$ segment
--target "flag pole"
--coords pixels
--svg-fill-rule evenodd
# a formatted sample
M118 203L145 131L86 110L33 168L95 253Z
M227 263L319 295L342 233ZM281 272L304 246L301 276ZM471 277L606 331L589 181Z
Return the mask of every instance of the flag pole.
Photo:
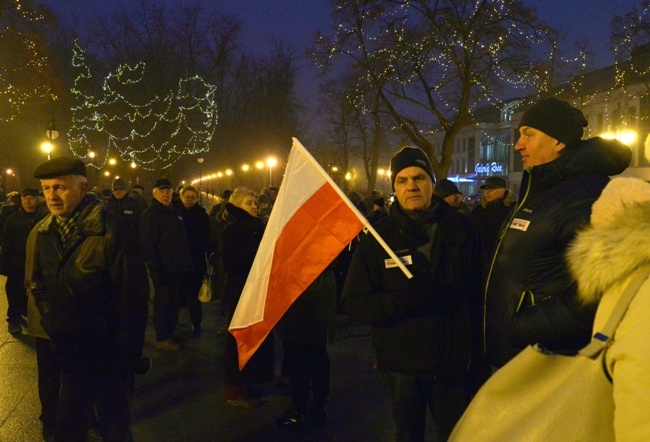
M333 188L356 214L359 219L363 221L364 229L370 232L391 258L402 271L409 280L413 277L412 273L408 270L402 261L397 256L387 243L383 239L363 214L350 202L348 197L323 169L320 165L298 139L294 137L293 142L294 147L301 149L318 167L318 168Z

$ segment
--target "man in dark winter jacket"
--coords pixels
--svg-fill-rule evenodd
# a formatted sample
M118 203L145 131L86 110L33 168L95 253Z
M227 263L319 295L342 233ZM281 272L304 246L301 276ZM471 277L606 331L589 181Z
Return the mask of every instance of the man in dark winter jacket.
M108 212L115 213L121 221L127 222L133 227L135 232L138 232L139 224L139 219L143 210L145 207L141 202L128 195L126 183L120 177L112 182L112 196L106 200L105 204Z
M140 218L140 227L139 231L141 247L154 288L154 305L153 309L154 325L156 333L156 348L163 350L178 350L181 346L173 340L175 327L178 316L179 304L180 276L192 269L190 248L185 229L183 218L180 214L178 209L172 202L172 189L171 182L164 177L156 181L153 191L153 201L143 212Z
M22 332L21 324L22 318L27 312L27 297L24 285L25 275L26 243L28 235L37 222L44 218L48 214L47 210L39 206L38 190L33 188L24 188L21 193L21 208L8 217L1 237L0 248L0 273L7 275L7 279L5 289L8 302L7 320L9 324L9 333L18 334Z
M366 235L361 238L352 260L342 298L343 309L354 319L372 325L377 368L382 371L385 385L391 397L397 430L397 440L423 441L425 432L426 408L430 409L436 426L439 440L446 440L465 408L469 397L467 381L474 344L474 323L480 303L480 283L479 278L480 246L469 220L433 194L433 171L428 157L421 149L405 146L391 160L391 177L397 200L391 207L389 215L374 224L375 229L412 273L414 278L408 279L373 236Z
M477 206L472 210L470 218L478 233L483 247L484 256L489 260L496 245L501 226L514 208L516 201L513 194L506 187L506 182L502 177L492 176L487 178L480 187L484 192Z
M31 292L41 316L41 325L50 338L61 370L59 396L54 440L61 441L85 440L95 411L100 433L104 440L131 440L130 425L130 404L132 393L133 371L141 356L147 319L148 284L145 267L132 231L116 219L95 196L87 193L86 169L83 161L68 157L56 157L37 166L33 176L40 179L50 214L37 224L31 278Z
M537 343L556 353L572 353L589 343L595 310L583 308L578 300L565 260L565 251L579 229L589 223L591 207L609 180L608 176L619 174L630 164L631 150L618 141L595 138L580 140L588 123L581 111L564 101L548 97L536 103L523 114L519 127L520 136L514 149L521 154L525 169L522 180L519 202L502 234L492 261L485 292L485 322L487 355L493 367L500 367L511 359L528 345Z

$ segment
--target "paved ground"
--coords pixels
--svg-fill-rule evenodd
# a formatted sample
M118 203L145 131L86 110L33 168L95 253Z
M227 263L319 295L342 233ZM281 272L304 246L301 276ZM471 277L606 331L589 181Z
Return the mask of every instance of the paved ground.
M338 316L335 338L328 345L331 361L331 392L328 407L328 423L323 427L286 430L276 428L273 421L290 405L287 394L273 384L260 386L266 395L265 402L260 408L249 410L229 408L224 401L223 368L223 337L216 333L223 324L217 302L204 306L203 336L188 339L180 352L163 352L155 350L153 328L151 321L147 330L145 353L151 356L154 365L148 374L136 378L136 389L132 411L135 442L268 441L374 441L394 441L394 428L388 398L383 388L379 374L374 368L368 327L354 323L344 316ZM28 442L41 440L40 409L37 392L35 351L33 340L25 336L12 337L7 331L6 322L1 321L0 329L0 442ZM0 315L4 321L6 312L5 278L0 276ZM187 311L181 310L179 333L189 336L190 329ZM280 348L276 345L276 372L279 372ZM435 440L432 431L427 431L428 439Z

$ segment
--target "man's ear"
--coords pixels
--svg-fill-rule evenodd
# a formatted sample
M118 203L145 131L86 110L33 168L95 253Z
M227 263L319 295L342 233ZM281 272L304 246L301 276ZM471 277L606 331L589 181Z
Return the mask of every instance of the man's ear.
M554 149L558 154L562 153L563 150L566 146L566 144L562 142L558 141L557 142Z

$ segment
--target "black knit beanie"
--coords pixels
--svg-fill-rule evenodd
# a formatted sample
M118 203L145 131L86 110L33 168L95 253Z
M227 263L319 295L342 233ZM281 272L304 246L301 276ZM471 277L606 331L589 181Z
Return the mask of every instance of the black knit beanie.
M547 98L539 101L524 112L520 121L519 127L526 126L532 127L539 130L565 144L568 145L581 139L588 122L580 110L572 106L568 102L553 98Z
M433 181L435 182L433 171L430 161L426 153L419 148L411 146L405 146L396 153L391 159L390 165L391 179L391 183L394 191L394 184L396 176L400 171L408 167L414 166L419 167L426 171Z

